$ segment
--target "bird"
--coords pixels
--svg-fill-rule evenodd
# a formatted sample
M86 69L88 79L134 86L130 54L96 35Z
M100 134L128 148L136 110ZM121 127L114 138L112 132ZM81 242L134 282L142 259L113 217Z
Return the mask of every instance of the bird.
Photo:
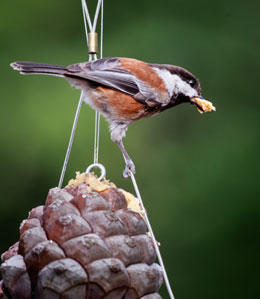
M130 124L140 119L152 116L182 103L189 103L195 106L199 112L215 111L216 109L211 102L204 99L201 95L201 89L199 80L189 71L184 68L175 65L147 63L138 59L117 57L107 57L105 58L63 66L35 62L19 61L11 63L11 67L23 74L39 74L55 76L64 78L74 87L82 91L84 102L102 114L107 120L109 124L111 136L111 140L117 144L121 151L126 164L123 175L126 178L135 173L135 167L134 163L127 152L122 141Z

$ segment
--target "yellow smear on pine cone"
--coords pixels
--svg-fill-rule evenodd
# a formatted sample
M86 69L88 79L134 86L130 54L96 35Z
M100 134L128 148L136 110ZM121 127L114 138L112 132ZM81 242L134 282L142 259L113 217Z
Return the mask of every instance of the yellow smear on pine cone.
M106 179L105 178L100 181L99 181L97 176L93 173L84 173L76 172L76 178L69 181L68 185L75 186L76 186L83 183L87 184L86 189L91 192L100 192L104 191L109 188L117 188L115 184ZM143 213L140 208L140 206L138 200L135 196L128 192L123 189L117 189L122 192L124 195L126 199L127 203L127 208L132 210L142 215Z

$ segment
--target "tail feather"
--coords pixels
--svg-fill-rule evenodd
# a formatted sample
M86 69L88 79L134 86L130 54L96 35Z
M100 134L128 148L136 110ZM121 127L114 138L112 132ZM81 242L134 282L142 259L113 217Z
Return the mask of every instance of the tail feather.
M62 66L47 64L44 63L30 62L17 61L10 64L13 69L18 71L22 74L43 74L57 76L63 77L66 70L66 67Z

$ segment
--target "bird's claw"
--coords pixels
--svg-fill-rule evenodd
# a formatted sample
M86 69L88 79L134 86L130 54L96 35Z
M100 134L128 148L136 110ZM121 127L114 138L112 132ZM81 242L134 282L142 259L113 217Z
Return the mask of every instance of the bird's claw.
M133 162L132 161L127 163L125 168L123 172L123 177L126 178L130 177L132 172L132 174L135 174L136 173L135 168L135 166Z

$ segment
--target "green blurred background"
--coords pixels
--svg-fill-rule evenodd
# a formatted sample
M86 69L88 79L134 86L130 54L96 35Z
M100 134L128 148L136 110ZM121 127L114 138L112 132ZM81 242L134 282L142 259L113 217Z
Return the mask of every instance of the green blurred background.
M218 112L201 115L191 105L181 105L158 116L138 122L130 127L124 143L136 163L137 173L136 177L157 238L161 243L161 251L177 299L204 298L260 298L259 279L259 189L259 57L260 1L250 1L221 0L215 1L197 0L151 1L105 1L104 56L135 57L149 62L175 64L187 68L200 78L204 96L215 104ZM58 78L38 76L22 76L10 69L9 63L16 60L30 60L64 65L88 60L80 1L47 0L43 1L14 0L0 2L1 132L0 157L1 161L0 248L2 253L18 239L18 227L31 208L44 203L48 189L57 185L80 92L73 89L65 81ZM93 160L93 127L94 113L85 104L80 115L79 123L65 181L74 176L76 170L83 171ZM131 182L122 178L123 162L121 154L115 144L110 141L107 124L103 119L101 125L100 160L107 168L107 177L126 190L133 191ZM95 0L87 2L92 13L96 4ZM163 298L168 298L165 288L161 291Z

